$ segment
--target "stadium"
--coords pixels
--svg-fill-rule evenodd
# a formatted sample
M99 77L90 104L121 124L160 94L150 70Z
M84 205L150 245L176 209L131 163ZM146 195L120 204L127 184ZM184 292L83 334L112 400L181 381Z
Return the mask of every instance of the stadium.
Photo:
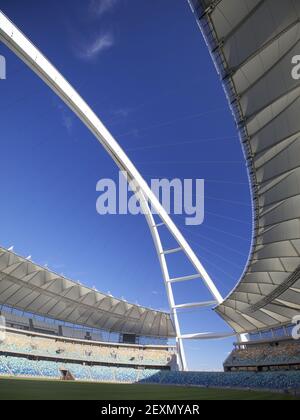
M142 176L125 152L88 105L66 79L4 13L0 12L0 40L46 83L80 119L122 171L126 171L130 181L135 181L138 187L136 193L143 208L156 251L169 304L169 312L156 310L128 302L90 288L16 254L13 249L0 248L0 301L2 318L0 352L0 398L50 398L60 393L62 398L75 399L79 392L82 398L99 399L99 391L104 399L174 399L289 398L300 394L300 345L297 327L300 311L300 181L299 118L300 82L293 72L293 59L299 53L300 31L300 3L293 0L189 0L194 24L198 24L220 77L239 132L251 185L253 208L253 234L252 247L246 268L233 291L224 299L191 246L150 189ZM189 372L185 351L185 340L222 340L232 337L234 349L224 362L224 372ZM229 328L222 331L182 334L179 313L192 308L209 308L212 314L220 317ZM197 296L194 302L177 304L173 291L174 284L194 282L203 282L210 300ZM195 271L171 277L168 260L179 252ZM170 249L164 248L160 231L165 227L177 246ZM154 216L149 204L157 211Z

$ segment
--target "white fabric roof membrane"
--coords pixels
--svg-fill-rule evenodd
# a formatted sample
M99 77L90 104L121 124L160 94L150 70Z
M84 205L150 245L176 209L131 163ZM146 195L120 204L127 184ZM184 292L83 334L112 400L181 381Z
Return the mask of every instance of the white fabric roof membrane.
M236 332L241 333L267 329L291 323L293 317L300 314L300 82L292 77L292 58L300 53L300 0L190 0L191 4L211 52L224 85L228 98L239 128L247 160L253 195L255 223L253 247L248 264L240 282L226 300L216 310Z
M174 327L169 314L134 305L129 303L101 293L52 272L3 248L0 248L0 304L8 306L37 315L78 325L119 333L130 333L142 336L169 337L175 337Z

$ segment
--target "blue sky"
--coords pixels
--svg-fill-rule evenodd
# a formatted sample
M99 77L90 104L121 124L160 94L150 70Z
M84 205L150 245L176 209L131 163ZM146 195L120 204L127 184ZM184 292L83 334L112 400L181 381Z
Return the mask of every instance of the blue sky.
M173 217L224 296L230 292L243 272L251 241L251 203L245 162L234 122L221 85L193 15L185 0L142 1L138 0L77 0L45 1L0 0L0 7L43 52L78 90L114 135L147 180L158 178L205 178L205 223L198 227L186 227L181 216ZM159 266L150 234L143 216L99 216L96 212L96 183L101 178L119 178L116 166L89 132L52 92L4 46L0 44L0 53L7 59L7 80L0 82L1 193L0 224L2 246L15 246L15 252L25 256L32 255L34 262L46 264L55 271L105 292L154 308L168 310ZM194 369L218 369L233 345L231 339L217 342L186 342L189 366ZM193 310L181 315L185 332L224 331L228 326L209 310ZM176 286L177 303L209 297L200 280ZM170 267L174 274L187 274L184 262L175 256Z

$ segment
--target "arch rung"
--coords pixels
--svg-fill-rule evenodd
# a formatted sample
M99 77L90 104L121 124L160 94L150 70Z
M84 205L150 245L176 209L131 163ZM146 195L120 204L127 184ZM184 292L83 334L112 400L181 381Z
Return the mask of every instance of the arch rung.
M181 247L177 248L168 250L162 252L163 255L167 255L177 253L182 251L182 248Z
M164 224L166 223L161 222L163 223L159 223L153 226L154 228L158 228L166 225Z
M196 307L208 307L213 306L218 304L218 302L214 300L214 301L201 302L191 303L177 305L173 306L173 309L186 309Z
M186 281L193 280L197 279L202 278L200 274L197 274L193 275L187 276L175 278L168 280L169 283L173 283L182 282Z

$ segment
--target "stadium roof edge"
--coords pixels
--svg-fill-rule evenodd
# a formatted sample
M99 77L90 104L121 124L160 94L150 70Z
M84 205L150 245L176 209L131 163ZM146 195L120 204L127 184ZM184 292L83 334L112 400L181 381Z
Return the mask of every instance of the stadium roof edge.
M217 313L238 333L253 332L288 324L300 311L300 170L300 143L299 138L300 128L299 115L300 81L292 78L292 56L299 52L300 34L300 3L293 0L280 1L260 0L189 0L220 76L232 111L238 127L245 154L253 199L253 241L247 265L239 282L223 303L216 308Z
M41 316L69 323L112 332L134 334L143 336L164 337L174 337L175 333L172 320L169 313L147 308L113 297L71 280L4 248L0 247L0 272L1 276L0 289L0 304Z

